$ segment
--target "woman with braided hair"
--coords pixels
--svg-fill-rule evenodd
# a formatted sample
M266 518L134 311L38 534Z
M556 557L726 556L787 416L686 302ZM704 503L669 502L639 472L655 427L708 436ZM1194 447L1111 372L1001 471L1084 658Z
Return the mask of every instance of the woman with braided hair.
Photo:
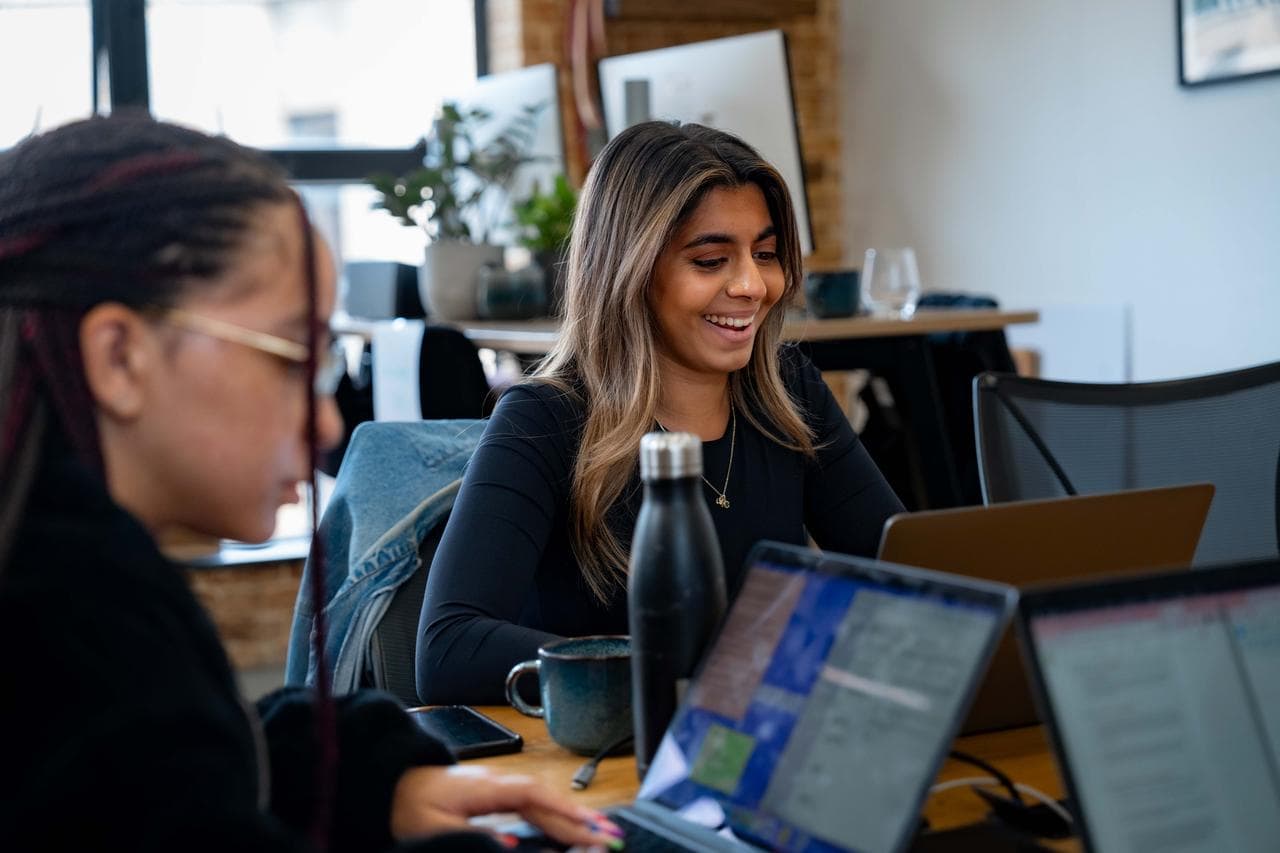
M221 537L260 541L270 535L278 505L296 499L296 482L311 478L316 451L335 442L342 428L330 394L335 376L326 321L334 296L333 266L282 173L262 156L230 142L135 115L81 121L28 140L0 157L0 691L0 836L6 849L251 850L379 850L400 842L453 849L495 847L492 837L463 831L471 814L516 810L569 844L608 844L608 821L525 779L446 767L451 758L386 696L283 690L251 709L242 702L213 627L176 568L158 553L153 537L177 525Z

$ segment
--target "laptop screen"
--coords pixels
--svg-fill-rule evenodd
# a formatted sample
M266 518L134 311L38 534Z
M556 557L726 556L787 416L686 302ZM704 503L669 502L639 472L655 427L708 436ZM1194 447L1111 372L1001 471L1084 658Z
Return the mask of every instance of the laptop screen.
M1274 851L1280 838L1280 566L1273 566L1262 584L1232 582L1232 568L1099 588L1092 596L1075 589L1068 599L1053 600L1052 593L1028 606L1027 622L1041 681L1051 707L1056 740L1094 850Z
M753 562L726 621L655 756L640 793L702 825L726 827L735 835L773 849L895 851L914 833L919 808L1011 607L1013 591L920 571L867 563L879 570L859 572L850 557L841 571L794 564L785 552L766 550Z

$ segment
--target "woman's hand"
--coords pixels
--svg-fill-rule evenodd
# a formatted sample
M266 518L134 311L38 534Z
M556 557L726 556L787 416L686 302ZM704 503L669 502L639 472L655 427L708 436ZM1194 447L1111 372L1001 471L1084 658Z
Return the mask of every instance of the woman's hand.
M622 831L598 811L574 804L567 796L556 793L529 776L497 773L482 766L413 767L402 775L394 790L391 813L391 833L396 838L402 840L439 832L472 829L468 817L514 811L556 840L569 845L605 846L620 850Z

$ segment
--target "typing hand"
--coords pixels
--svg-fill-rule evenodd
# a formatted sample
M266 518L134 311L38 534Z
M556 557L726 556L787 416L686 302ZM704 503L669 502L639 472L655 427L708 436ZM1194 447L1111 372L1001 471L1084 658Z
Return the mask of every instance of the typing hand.
M403 840L445 831L475 829L467 820L475 816L513 811L560 843L620 849L622 831L601 813L575 804L565 796L552 791L529 776L497 773L481 766L455 766L411 768L402 775L394 791L391 815L391 832L395 838Z

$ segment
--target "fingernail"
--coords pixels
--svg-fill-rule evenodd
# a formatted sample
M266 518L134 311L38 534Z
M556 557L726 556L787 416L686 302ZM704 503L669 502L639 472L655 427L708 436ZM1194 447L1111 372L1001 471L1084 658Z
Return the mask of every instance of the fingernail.
M587 826L590 831L597 833L604 833L619 838L624 837L625 834L623 830L605 817L601 816L587 822Z

